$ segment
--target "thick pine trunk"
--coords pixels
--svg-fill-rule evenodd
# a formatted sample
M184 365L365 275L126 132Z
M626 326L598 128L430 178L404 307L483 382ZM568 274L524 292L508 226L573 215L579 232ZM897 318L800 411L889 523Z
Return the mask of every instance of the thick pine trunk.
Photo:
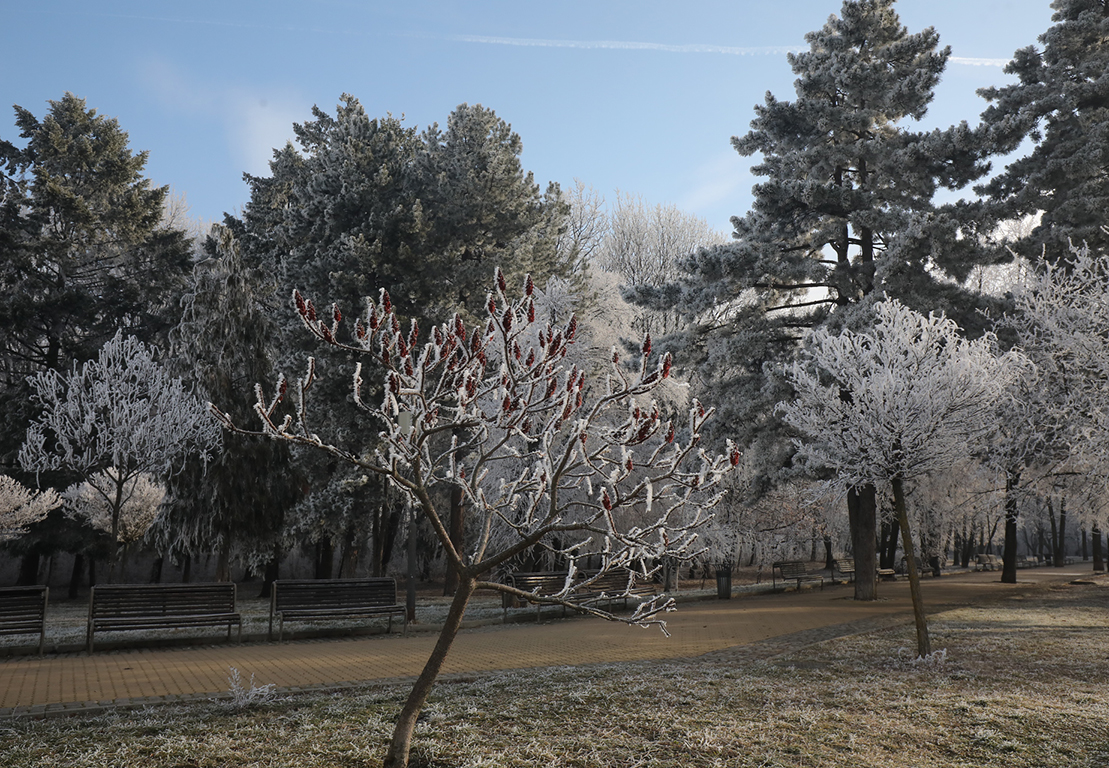
M902 536L902 542L910 586L917 635L918 657L928 657L931 653L930 641L920 586L920 581L908 519L902 482L900 478L895 478L892 483L895 505Z
M877 531L876 492L873 485L867 485L860 488L849 489L847 498L852 545L855 563L854 600L877 600Z
M465 575L457 579L458 584L446 619L436 644L413 688L397 720L390 745L383 764L384 768L406 768L409 760L412 739L417 720L461 625L469 599L473 592L475 583L472 577Z

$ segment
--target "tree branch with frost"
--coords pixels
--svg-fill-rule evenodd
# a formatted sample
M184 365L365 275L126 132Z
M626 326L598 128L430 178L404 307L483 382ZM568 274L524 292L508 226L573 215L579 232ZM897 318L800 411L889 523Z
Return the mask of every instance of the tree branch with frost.
M13 478L0 474L0 543L14 540L25 534L30 526L44 519L48 513L62 504L62 500L53 489L38 491L27 488Z
M600 573L626 567L650 576L658 559L689 557L696 549L697 531L718 499L717 484L740 460L733 445L725 456L707 454L700 446L701 431L713 412L695 401L682 425L666 419L650 396L671 373L671 356L653 356L649 338L629 369L613 351L608 375L596 381L566 357L578 331L575 316L559 326L537 318L534 283L528 277L520 297L509 301L504 275L497 269L483 324L467 329L460 316L431 329L425 342L415 322L404 328L387 292L382 290L343 336L343 313L334 305L323 314L297 291L293 302L307 330L322 342L378 367L385 392L379 405L362 398L364 363L355 365L352 384L354 403L379 424L377 450L363 456L343 449L312 432L310 401L314 367L292 385L282 377L271 397L258 387L255 409L263 435L320 450L385 478L407 495L433 529L460 584L438 644L401 715L387 765L404 765L416 717L458 630L470 593L480 587L535 601L565 605L585 613L631 624L664 626L659 614L674 607L666 595L641 602L631 616L619 616L575 595L588 590L596 576L577 578L583 557L600 557ZM567 587L557 595L540 596L483 578L537 545L559 555L568 565ZM463 548L456 548L446 528L436 488L460 488L478 533ZM214 406L213 411L229 429L247 431ZM627 588L611 597L628 597Z
M29 380L43 412L29 427L18 457L24 470L36 472L63 470L75 472L87 481L111 469L112 487L105 496L111 510L111 540L120 542L120 515L129 485L142 475L164 476L177 470L191 451L206 456L220 445L220 429L202 404L186 391L180 379L170 376L154 357L154 352L137 339L119 333L103 346L97 358L75 367L67 376L48 369ZM117 558L113 551L112 572Z

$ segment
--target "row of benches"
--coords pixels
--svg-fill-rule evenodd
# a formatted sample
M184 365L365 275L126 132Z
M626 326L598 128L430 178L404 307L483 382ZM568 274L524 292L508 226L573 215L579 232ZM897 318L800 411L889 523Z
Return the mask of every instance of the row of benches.
M235 627L241 642L242 619L237 607L237 586L233 583L201 583L197 584L118 585L96 585L90 592L86 639L88 652L94 651L96 632L207 627L226 627L228 642ZM401 616L407 635L407 614L405 606L397 602L396 581L391 578L304 580L277 580L272 587L268 635L272 640L275 618L278 624L278 640L283 639L284 622L364 618L387 616L391 632L393 616ZM0 588L0 635L39 634L39 653L45 646L45 620L49 591L45 586Z
M87 650L93 652L97 632L207 627L226 627L228 642L235 627L241 642L242 618L237 608L237 586L233 583L202 583L198 584L96 585L90 592L86 639ZM405 636L408 628L406 606L398 602L395 579L387 578L315 580L277 580L272 587L268 637L273 639L276 620L278 641L282 640L285 622L387 617L390 633L395 615L403 619ZM49 590L43 586L0 588L0 635L39 634L39 654L45 646L45 619ZM654 587L637 585L633 573L625 568L602 573L581 572L575 585L574 600L584 603L610 601L653 593ZM513 574L507 579L510 585L541 598L557 594L564 588L568 574L564 573ZM512 595L505 595L505 615ZM544 603L541 599L536 602L538 612Z

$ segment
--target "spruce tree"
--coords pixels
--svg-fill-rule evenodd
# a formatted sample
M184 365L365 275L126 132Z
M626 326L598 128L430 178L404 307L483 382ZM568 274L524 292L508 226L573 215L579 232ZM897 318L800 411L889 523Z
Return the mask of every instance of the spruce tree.
M907 125L924 117L949 55L932 27L910 35L893 9L893 0L845 0L840 14L806 37L810 49L787 57L796 75L796 99L784 102L768 92L745 136L733 138L733 146L743 156L761 156L751 171L764 179L754 187L754 205L746 215L733 218L734 240L730 244L701 251L684 262L685 279L663 289L638 291L641 300L660 306L677 306L695 319L693 327L672 343L702 376L706 400L720 404L721 424L766 459L765 483L790 456L773 411L773 403L790 398L789 388L769 372L795 355L804 330L829 325L865 328L871 322L873 301L886 295L920 311L941 310L973 331L982 326L968 312L978 302L958 287L980 255L958 238L962 206L935 207L932 199L938 188L959 188L985 172L966 124L943 131L912 131ZM873 555L874 488L866 487L849 499L859 573L873 572L863 558ZM865 578L857 583L856 596L873 597Z
M1026 140L1031 140L1032 151L1018 158L978 190L989 198L990 221L1042 214L1037 225L1015 245L1021 254L1034 259L1046 246L1049 257L1056 259L1067 255L1069 240L1078 246L1085 242L1097 250L1109 246L1109 236L1102 231L1109 205L1109 181L1104 170L1109 163L1109 6L1102 0L1054 0L1053 26L1038 38L1042 49L1030 46L1017 50L1004 71L1019 78L1013 85L979 90L979 94L992 103L982 114L982 131L992 152L1007 153L1015 150Z

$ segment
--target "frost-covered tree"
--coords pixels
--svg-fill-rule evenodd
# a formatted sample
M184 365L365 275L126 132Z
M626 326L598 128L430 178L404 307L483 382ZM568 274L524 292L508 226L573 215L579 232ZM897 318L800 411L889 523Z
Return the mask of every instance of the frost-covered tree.
M565 361L576 335L576 319L558 327L537 318L530 277L520 299L508 300L504 276L497 270L495 290L486 297L486 321L468 330L458 312L450 322L431 328L422 345L417 324L403 328L388 293L382 290L379 302L369 301L346 339L340 340L341 312L334 306L322 313L297 293L295 299L300 318L315 337L381 369L383 396L379 406L365 400L362 362L354 368L353 402L376 422L378 449L371 453L349 451L317 432L308 396L316 376L312 360L304 377L291 385L282 378L270 396L259 387L257 409L264 435L314 449L385 479L405 494L434 532L459 583L437 644L399 716L385 765L406 766L415 722L459 628L470 597L479 587L534 601L563 605L597 616L641 625L662 623L658 615L673 605L664 595L640 602L629 616L618 616L575 594L592 584L593 574L578 579L585 557L600 559L600 574L623 566L649 576L652 563L664 557L688 557L714 499L714 487L740 456L710 456L699 446L701 430L712 413L695 401L684 424L664 421L657 405L646 398L671 373L670 355L653 361L648 343L631 370L623 366L614 350L610 375L592 383L582 369ZM544 597L489 580L494 570L535 547L546 548L569 566L566 585L559 594ZM457 548L437 488L458 489L481 534ZM517 466L514 474L496 471L499 465ZM242 428L219 410L228 428Z
M812 467L833 471L838 485L847 488L869 485L892 488L913 597L919 655L927 656L931 651L919 587L912 532L906 505L906 486L925 476L960 464L993 429L993 410L1006 388L1018 355L998 356L992 336L966 341L956 323L939 315L925 317L893 300L875 305L876 323L870 332L843 331L838 334L820 328L810 334L802 359L787 370L796 398L778 405L779 414L803 436L797 442L798 458Z
M130 484L141 475L165 477L179 471L188 453L197 452L205 456L220 445L220 428L201 403L186 391L180 379L170 376L154 358L154 352L139 340L119 332L100 349L99 357L74 368L67 376L50 369L39 374L30 382L43 413L30 425L18 459L27 472L70 471L89 481L102 472L113 482L104 495L111 510L110 536L113 542L121 542L121 515ZM113 548L112 575L119 552Z
M53 489L38 491L27 488L13 478L0 474L0 543L7 542L24 534L29 526L45 518L50 511L57 508L62 504L62 500Z
M109 536L113 535L113 514L115 507L117 490L122 486L123 491L115 521L115 545L120 551L121 571L125 570L128 552L134 544L144 537L155 521L166 495L166 487L147 474L140 474L121 484L118 480L118 470L110 467L85 481L71 486L63 492L62 499L68 516L86 523L94 529Z
M682 264L686 276L677 284L640 293L640 299L658 307L679 307L692 321L692 327L669 343L684 366L702 375L700 394L718 405L721 423L753 452L767 457L765 473L769 479L789 459L772 405L790 394L767 371L795 356L804 330L824 326L864 328L871 323L870 304L886 295L921 311L943 311L973 333L981 323L972 310L980 302L960 287L977 257L972 240L957 238L960 206L936 206L933 195L941 188L956 189L984 173L970 129L964 124L944 131L914 131L914 123L924 117L950 53L932 28L909 34L894 10L894 0L845 0L839 13L806 37L809 48L787 58L796 76L794 100L782 100L770 93L756 109L750 132L731 141L740 155L759 157L751 172L759 178L750 212L732 219L734 242L702 251ZM848 493L859 572L869 572L872 558L867 542L875 539L875 490L865 486ZM875 598L868 579L856 583L857 598Z
M1109 6L1102 0L1056 0L1051 4L1053 25L1038 39L1042 47L1029 46L1017 50L1004 72L1017 78L1014 84L982 89L978 93L992 104L982 113L982 134L993 152L1008 153L1030 140L1032 150L1022 154L978 190L988 196L990 213L994 219L1041 215L1036 226L1016 243L1017 250L1027 258L1035 258L1046 245L1049 255L1062 255L1070 242L1086 242L1099 249L1109 245L1109 238L1101 228L1109 202L1109 182L1103 170L1109 162Z

